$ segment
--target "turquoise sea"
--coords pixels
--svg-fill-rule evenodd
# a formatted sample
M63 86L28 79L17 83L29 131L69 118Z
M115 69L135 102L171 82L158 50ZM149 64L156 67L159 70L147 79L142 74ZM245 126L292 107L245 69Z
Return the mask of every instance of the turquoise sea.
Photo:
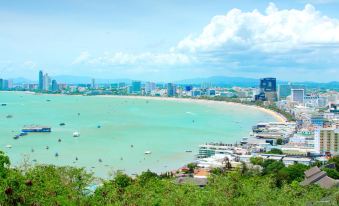
M233 143L248 135L253 125L261 121L275 121L274 117L254 108L237 105L206 104L149 99L114 98L95 96L38 95L21 92L0 92L0 104L6 102L7 106L0 106L0 149L6 152L9 156L13 165L20 165L24 162L34 163L50 163L58 165L68 165L82 167L94 172L96 176L106 177L111 173L119 169L129 174L137 173L149 169L156 172L161 172L176 169L193 160L198 150L199 145L206 142L216 142ZM14 135L19 134L22 126L32 124L49 126L53 129L51 133L31 133L17 140L13 139ZM75 138L71 135L76 131L80 132L80 137ZM145 155L144 151L152 151L150 155ZM12 118L7 118L6 115L12 115ZM60 126L59 123L65 123L65 126ZM9 144L13 148L5 148ZM185 152L190 149L193 153ZM54 153L60 154L57 158Z

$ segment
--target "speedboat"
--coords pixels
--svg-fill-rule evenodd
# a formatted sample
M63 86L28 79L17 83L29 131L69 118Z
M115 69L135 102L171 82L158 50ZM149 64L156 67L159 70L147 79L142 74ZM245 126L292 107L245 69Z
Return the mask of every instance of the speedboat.
M73 137L79 137L80 135L80 133L78 132L73 132Z
M151 154L151 151L145 151L144 154L147 154L145 155L150 154Z
M22 132L18 135L20 136L24 136L28 134L27 132Z

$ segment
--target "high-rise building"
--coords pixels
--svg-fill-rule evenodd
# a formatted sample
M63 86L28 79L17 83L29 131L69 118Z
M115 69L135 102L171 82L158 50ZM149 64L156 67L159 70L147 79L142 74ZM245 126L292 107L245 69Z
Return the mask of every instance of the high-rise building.
M59 89L58 85L56 80L52 80L52 87L51 87L53 92L57 92Z
M168 97L172 97L176 95L176 85L172 83L168 83L167 86L167 95Z
M261 78L260 81L259 93L255 95L255 100L266 101L273 102L277 100L276 82L276 78Z
M91 84L91 88L94 89L96 88L95 79L93 77Z
M306 92L306 89L304 85L285 84L283 84L278 86L278 96L279 100L286 99L286 97L291 95L291 90L294 89L304 89Z
M49 91L50 87L50 82L51 84L50 78L47 73L43 76L43 90L45 91Z
M276 78L264 78L260 79L260 88L262 92L276 92Z
M134 94L141 94L141 82L139 81L133 81L132 84L131 93Z
M43 90L43 84L44 80L43 75L43 71L40 70L39 73L39 77L38 88L39 90Z
M294 102L298 102L296 103L303 104L304 102L305 90L303 89L291 89L291 94L293 103Z
M145 85L145 93L148 94L149 94L156 89L156 84L153 82L146 82Z
M333 128L321 128L321 129L315 132L316 150L322 154L330 153L332 155L338 155L339 153L339 129Z
M10 79L8 81L8 89L12 89L13 87L13 81L14 80Z
M0 90L8 90L9 89L8 84L8 80L4 79L0 79Z
M188 92L192 90L193 88L193 86L191 85L186 85L184 88L185 91Z

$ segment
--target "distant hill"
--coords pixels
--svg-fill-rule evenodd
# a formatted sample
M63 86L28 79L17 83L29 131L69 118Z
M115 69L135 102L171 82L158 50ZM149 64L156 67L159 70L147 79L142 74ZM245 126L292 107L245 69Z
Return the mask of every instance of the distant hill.
M209 83L215 86L232 87L232 86L249 87L254 87L258 86L259 82L259 79L251 78L236 77L216 76L211 76L213 77L188 79L175 82L177 84L187 84L200 85L203 83Z
M52 79L58 80L56 81L60 83L75 84L91 84L93 77L84 76L80 76L62 75L57 75L59 76L53 76ZM125 82L127 82L128 83L132 81L129 79L107 79L95 78L95 83L98 84L112 83Z
M200 85L203 83L209 83L215 86L232 87L232 86L249 87L258 87L259 83L259 79L251 78L236 77L216 76L211 76L213 77L200 78L196 78L177 81L174 83L179 84L185 84ZM339 83L338 81L335 81L326 83L314 82L291 82L294 84L302 84L310 88L322 88L326 89L328 88L335 89L339 89ZM277 84L286 84L289 82L285 81L279 81L278 79Z

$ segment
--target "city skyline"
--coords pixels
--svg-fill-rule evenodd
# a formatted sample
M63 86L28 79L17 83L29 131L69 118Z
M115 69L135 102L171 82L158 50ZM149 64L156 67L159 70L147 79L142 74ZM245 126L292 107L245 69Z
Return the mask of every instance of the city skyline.
M192 1L164 1L159 4L146 0L142 1L114 2L104 1L99 6L86 1L61 1L57 3L41 1L33 1L26 3L15 1L3 2L0 11L1 27L0 50L0 77L8 79L22 76L31 80L36 80L36 73L40 70L48 71L50 76L62 75L87 76L102 79L130 79L171 82L185 79L214 76L234 76L256 78L273 76L288 81L311 81L322 82L339 81L339 62L336 58L339 51L339 16L335 9L338 4L336 0L316 1L263 1L250 4L246 1L217 1L210 3L200 2L194 5Z

